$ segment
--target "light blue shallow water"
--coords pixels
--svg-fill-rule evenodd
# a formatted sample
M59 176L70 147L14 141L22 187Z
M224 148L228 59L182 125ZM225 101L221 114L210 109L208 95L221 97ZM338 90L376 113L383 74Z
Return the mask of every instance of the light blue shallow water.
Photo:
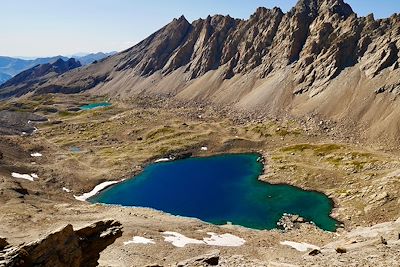
M107 107L111 106L113 104L106 102L101 102L99 103L94 103L86 105L80 107L81 110L91 110L91 109Z
M333 202L322 193L305 191L296 187L285 185L273 185L259 181L258 177L263 172L263 165L256 160L260 157L256 154L230 154L203 158L190 158L182 160L152 164L145 168L143 172L134 178L109 188L89 200L93 203L98 203L116 204L126 206L135 206L148 207L160 210L176 215L195 217L207 222L218 224L225 224L230 221L234 224L256 229L270 229L277 228L276 223L284 213L297 214L315 223L318 227L330 231L335 231L337 223L330 215Z

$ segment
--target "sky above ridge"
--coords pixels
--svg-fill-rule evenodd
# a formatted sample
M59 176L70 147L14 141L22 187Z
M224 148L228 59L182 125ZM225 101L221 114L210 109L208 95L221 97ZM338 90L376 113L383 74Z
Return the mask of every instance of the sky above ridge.
M0 4L1 13L0 18L1 31L0 56L37 57L41 56L70 55L81 52L118 51L129 48L169 22L174 18L183 14L189 21L215 14L228 14L236 18L248 18L258 7L263 6L270 8L278 6L285 12L296 4L297 0L145 0L29 0L2 0ZM400 0L346 0L360 17L374 12L376 18L385 18L394 13L400 13Z

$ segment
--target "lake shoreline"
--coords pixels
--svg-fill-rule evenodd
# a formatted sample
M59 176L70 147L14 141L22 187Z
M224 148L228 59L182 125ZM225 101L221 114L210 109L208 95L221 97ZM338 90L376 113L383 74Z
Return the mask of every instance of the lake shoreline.
M162 157L155 157L151 160L147 160L145 163L140 166L140 170L135 171L133 175L129 178L123 179L100 190L95 194L85 200L91 203L97 203L95 202L91 202L91 200L103 192L107 189L111 189L116 186L120 185L121 181L128 182L136 178L141 175L144 169L153 164L161 164L174 162L190 158L195 159L203 159L205 158L210 159L223 156L238 155L242 155L251 154L258 157L256 161L260 163L261 170L260 173L257 177L257 181L261 182L263 184L271 186L277 185L278 186L287 186L295 190L301 190L305 192L310 192L315 193L326 198L329 202L330 209L329 218L335 221L336 225L335 230L328 230L335 232L340 228L342 228L342 223L336 219L332 216L331 216L335 207L335 203L334 200L322 192L315 190L310 190L304 189L300 187L285 183L271 183L261 179L266 173L266 164L267 164L262 152L257 151L255 152L241 152L219 153L207 153L207 155L194 155L194 153L188 152L183 152L178 155L170 155ZM140 206L136 205L132 206L120 204L116 204L117 206L128 207L138 207L154 209L152 207ZM166 211L161 210L154 208L155 210L163 212L175 216L181 216L183 215L176 214ZM309 223L313 221L312 219L306 218L305 223ZM153 159L155 158L160 159L169 159L165 160L158 161ZM186 217L200 219L195 217L197 216L182 216ZM262 230L264 229L260 229L242 226L251 229ZM216 224L219 225L226 225L224 224ZM279 229L277 227L272 229ZM98 204L104 204L103 202Z

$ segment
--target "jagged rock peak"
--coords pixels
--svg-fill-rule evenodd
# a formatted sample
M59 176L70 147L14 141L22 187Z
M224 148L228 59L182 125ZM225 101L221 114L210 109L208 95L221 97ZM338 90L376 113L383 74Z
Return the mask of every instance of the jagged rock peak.
M52 64L51 65L56 68L62 68L56 72L64 72L72 69L77 68L82 66L80 62L74 58L71 58L65 61L61 58Z
M291 12L300 11L306 11L310 13L308 14L316 14L320 12L325 10L329 10L341 16L346 18L353 14L355 14L352 9L351 6L346 3L342 0L299 0L299 1L296 5L292 10Z
M174 18L166 27L178 27L182 25L190 25L190 24L184 15L183 15L178 18Z
M278 7L273 7L275 8L270 9L263 7L259 7L254 14L251 15L250 19L257 19L262 18L268 15L273 14L284 14L282 10Z
M183 15L182 15L178 18L174 18L173 22L174 21L181 22L188 22L189 23L185 16Z

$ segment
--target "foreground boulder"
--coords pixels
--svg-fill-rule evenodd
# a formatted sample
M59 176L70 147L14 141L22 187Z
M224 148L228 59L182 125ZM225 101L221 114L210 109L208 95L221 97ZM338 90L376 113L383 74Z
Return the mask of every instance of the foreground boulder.
M111 244L122 235L122 227L120 223L116 221L109 220L107 221L100 221L74 232L72 225L68 225L60 230L48 235L44 238L25 245L7 248L0 252L0 266L12 267L43 266L78 267L83 266L88 267L93 266L97 266L101 251Z
M218 251L213 251L207 254L203 255L202 255L183 261L179 262L176 266L178 267L197 266L217 266L219 263L220 256L220 252Z

